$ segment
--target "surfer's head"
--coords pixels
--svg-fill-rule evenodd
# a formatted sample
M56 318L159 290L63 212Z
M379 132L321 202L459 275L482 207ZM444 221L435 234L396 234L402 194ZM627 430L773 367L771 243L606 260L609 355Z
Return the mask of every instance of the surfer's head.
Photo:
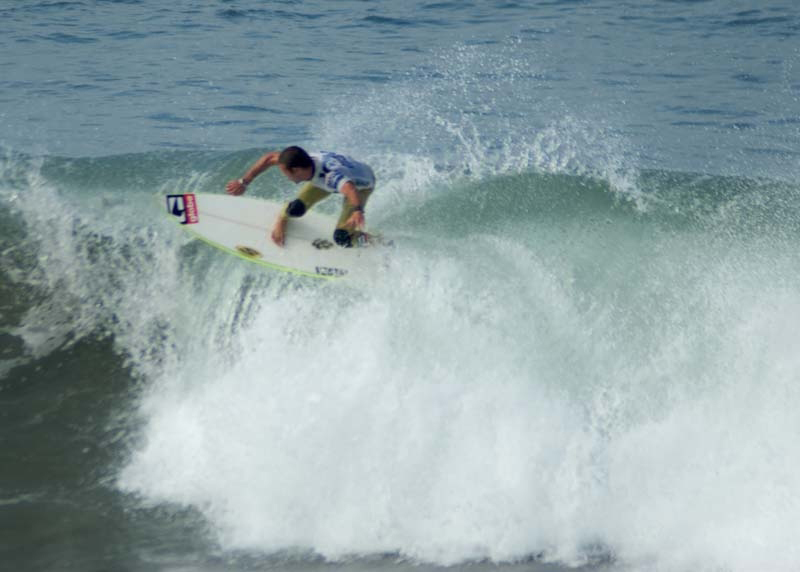
M295 183L309 180L313 177L314 165L313 161L306 151L300 147L296 146L291 146L284 149L281 153L278 160L278 166L285 176Z

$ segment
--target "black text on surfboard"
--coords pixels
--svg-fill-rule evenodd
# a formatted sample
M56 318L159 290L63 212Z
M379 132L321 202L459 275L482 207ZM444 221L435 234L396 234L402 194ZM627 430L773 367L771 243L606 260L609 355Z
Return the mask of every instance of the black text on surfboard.
M334 277L340 277L345 275L349 272L345 269L338 268L332 267L320 266L316 266L315 269L316 273L321 276Z
M180 224L195 224L199 222L199 219L195 195L192 193L167 195L167 211L180 219Z

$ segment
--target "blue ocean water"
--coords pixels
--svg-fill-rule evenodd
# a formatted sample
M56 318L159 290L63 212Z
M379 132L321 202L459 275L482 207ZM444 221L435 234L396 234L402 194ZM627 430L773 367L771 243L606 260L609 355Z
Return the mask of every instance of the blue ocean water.
M4 1L0 7L0 560L16 570L432 570L449 566L479 570L797 570L800 558L794 527L800 512L798 449L800 273L800 13L789 0L509 1L186 1ZM360 285L323 284L265 271L186 239L161 213L160 195L174 191L220 192L264 151L292 144L343 151L373 165L380 182L367 211L368 224L396 240L394 259L382 278ZM295 189L271 171L249 187L254 196L283 200Z

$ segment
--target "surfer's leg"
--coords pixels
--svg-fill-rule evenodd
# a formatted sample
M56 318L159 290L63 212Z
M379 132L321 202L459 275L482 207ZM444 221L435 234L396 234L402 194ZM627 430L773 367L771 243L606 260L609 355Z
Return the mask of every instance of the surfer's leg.
M310 183L306 183L299 191L296 199L288 203L284 209L284 215L291 217L301 217L317 203L331 194L317 187Z
M336 244L346 247L351 247L354 243L358 243L358 240L361 236L367 234L359 230L355 230L352 226L347 224L347 222L354 212L354 207L344 196L343 200L342 209L333 237ZM362 207L365 206L373 189L356 190L359 197L359 203Z

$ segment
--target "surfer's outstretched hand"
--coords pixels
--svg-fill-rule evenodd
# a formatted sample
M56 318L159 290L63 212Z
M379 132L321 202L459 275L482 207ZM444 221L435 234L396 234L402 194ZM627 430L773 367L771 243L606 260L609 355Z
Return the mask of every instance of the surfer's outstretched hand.
M233 180L227 183L226 188L226 192L231 195L238 196L243 194L246 190L247 186L240 180Z
M271 238L275 244L282 247L285 241L285 230L287 221L283 216L279 216L272 228L271 234Z

